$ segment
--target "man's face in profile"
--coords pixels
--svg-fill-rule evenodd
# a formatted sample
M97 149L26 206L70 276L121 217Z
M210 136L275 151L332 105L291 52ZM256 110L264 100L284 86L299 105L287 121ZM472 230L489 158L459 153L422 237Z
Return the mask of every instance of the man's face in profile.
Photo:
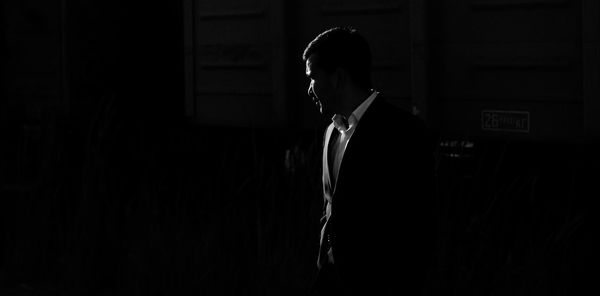
M329 117L333 116L335 107L335 93L334 76L318 66L317 62L318 58L318 54L312 54L306 61L306 75L310 80L308 91L308 94L316 105L322 115Z

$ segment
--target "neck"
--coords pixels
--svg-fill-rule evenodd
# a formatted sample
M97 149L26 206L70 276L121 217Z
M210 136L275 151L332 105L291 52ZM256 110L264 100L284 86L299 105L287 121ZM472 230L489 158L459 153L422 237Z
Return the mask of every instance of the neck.
M340 109L340 114L345 115L343 116L349 117L356 108L368 98L371 94L373 90L360 88L354 88L356 89L351 89L345 92Z

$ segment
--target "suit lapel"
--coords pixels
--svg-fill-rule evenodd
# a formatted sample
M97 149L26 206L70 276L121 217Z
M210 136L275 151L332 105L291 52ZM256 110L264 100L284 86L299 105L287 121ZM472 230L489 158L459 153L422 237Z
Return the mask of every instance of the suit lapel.
M361 160L356 157L367 157L365 156L354 156L355 151L365 150L362 147L369 144L371 137L377 137L379 126L377 120L377 114L381 113L379 109L382 107L381 105L385 100L378 95L363 115L347 145L342 162L339 169L338 176L338 180L336 180L336 186L334 186L334 195L342 180L348 179L348 174L355 174L361 172L356 172L356 163Z

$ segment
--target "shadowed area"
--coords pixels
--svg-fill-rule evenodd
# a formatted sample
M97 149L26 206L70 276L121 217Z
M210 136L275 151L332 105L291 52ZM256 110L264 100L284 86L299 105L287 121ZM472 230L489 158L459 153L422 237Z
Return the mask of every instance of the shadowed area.
M460 5L434 1L419 9L419 1L324 1L165 1L158 3L137 1L5 0L0 5L0 275L0 295L307 295L315 276L322 210L321 158L324 126L306 93L307 85L301 53L312 34L331 24L351 22L362 27L374 45L374 80L392 103L426 116L435 138L437 221L435 264L430 268L425 290L427 295L579 295L591 285L591 266L596 264L592 239L593 199L598 195L597 114L598 74L598 1L458 1ZM422 13L430 17L415 20Z

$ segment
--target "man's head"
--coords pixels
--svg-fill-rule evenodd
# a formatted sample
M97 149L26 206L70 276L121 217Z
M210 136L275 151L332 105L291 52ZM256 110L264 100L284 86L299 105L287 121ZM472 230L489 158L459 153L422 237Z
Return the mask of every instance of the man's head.
M306 75L311 79L308 93L320 108L323 115L330 116L338 111L343 90L349 86L361 89L371 89L371 52L367 42L355 29L344 27L336 27L319 34L313 41L309 43L303 54L303 59L306 64Z

